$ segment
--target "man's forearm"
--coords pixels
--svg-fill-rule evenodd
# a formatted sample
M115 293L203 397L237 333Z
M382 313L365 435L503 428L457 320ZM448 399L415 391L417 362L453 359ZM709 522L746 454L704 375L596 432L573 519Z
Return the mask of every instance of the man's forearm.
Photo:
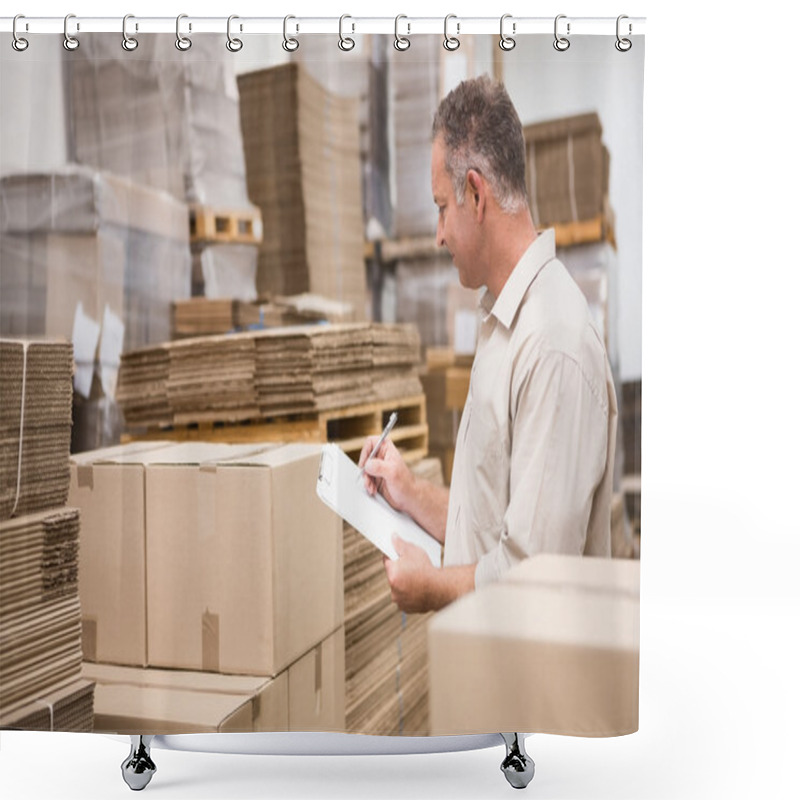
M470 592L475 589L475 576L476 564L445 567L437 570L429 586L428 598L426 604L429 610L438 610L448 605L459 597Z
M422 478L415 478L413 489L413 503L406 511L417 523L421 527L429 533L441 543L444 543L449 497L449 489L438 486Z

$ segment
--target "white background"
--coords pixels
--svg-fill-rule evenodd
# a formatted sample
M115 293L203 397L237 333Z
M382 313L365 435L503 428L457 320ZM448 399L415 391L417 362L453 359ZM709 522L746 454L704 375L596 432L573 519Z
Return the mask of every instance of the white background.
M800 267L796 237L800 222L797 108L798 5L774 2L717 4L720 16L684 0L655 3L570 2L568 6L512 2L499 9L479 2L404 2L402 8L348 0L346 9L303 0L276 7L241 0L234 9L206 3L139 2L124 9L118 2L83 2L79 7L31 0L17 11L31 15L177 15L339 15L529 15L615 16L620 13L648 16L645 79L642 585L640 732L610 741L535 735L528 743L538 770L527 796L544 798L794 798L798 796L800 629L798 482L797 312ZM154 798L487 798L512 796L498 769L503 752L497 749L473 753L407 757L283 758L186 754L154 751L159 771L146 792ZM3 733L0 749L0 790L4 798L105 798L130 796L118 770L128 747L102 736Z

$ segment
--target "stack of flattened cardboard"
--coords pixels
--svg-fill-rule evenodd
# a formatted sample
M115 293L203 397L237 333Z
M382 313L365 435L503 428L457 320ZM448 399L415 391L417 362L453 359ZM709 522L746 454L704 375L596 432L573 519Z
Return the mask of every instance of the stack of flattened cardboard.
M596 222L595 233L591 236L580 236L569 241L560 238L558 244L569 244L584 241L596 241L610 236L611 219L608 201L609 167L609 154L601 139L602 129L598 115L594 112L524 126L529 197L534 223L538 229L569 223Z
M420 333L416 325L410 324L384 325L372 325L373 347L373 396L379 400L418 395L422 393L422 386L419 379L418 370L420 363Z
M428 728L427 689L427 625L430 614L407 615L399 611L392 602L381 551L349 525L344 524L345 637L346 721L348 731L371 734L408 735L426 735ZM442 486L441 463L436 459L425 459L411 467L415 474Z
M80 592L83 599L83 644L85 677L98 682L96 729L125 733L344 729L344 616L341 521L314 493L320 453L318 444L240 446L200 443L138 442L72 457L70 499L82 512ZM108 571L111 561L120 565L119 573Z
M217 336L188 338L123 354L117 397L129 424L165 425L204 421L231 421L326 410L369 403L382 399L420 395L422 391L418 376L419 338L413 326L387 326L365 322L285 327Z
M173 413L168 400L167 387L170 364L170 346L166 344L136 349L122 355L116 399L124 414L127 423L133 425L144 425L173 424Z
M258 292L289 295L308 291L352 305L357 319L365 319L367 304L366 276L363 258L363 233L359 144L358 98L340 98L326 91L295 62L239 76L240 108L249 195L261 209L264 235L259 251L258 270ZM265 114L263 108L280 108L282 112Z
M87 680L76 680L63 687L48 692L27 705L23 705L6 715L0 714L0 728L7 728L40 731L58 731L82 733L91 733L94 729L94 716L93 707L95 688L95 682Z
M72 398L72 345L66 342L0 339L0 441L2 445L0 460L0 519L63 505L66 501L69 485L69 460Z
M0 675L0 717L3 723L20 727L32 710L28 707L56 691L70 687L72 694L78 688L73 685L80 676L81 652L80 604L78 597L78 554L79 514L76 509L62 507L0 522ZM56 724L54 718L44 727L49 729ZM91 696L88 696L88 708L91 713ZM85 711L85 702L77 705Z
M259 406L263 414L291 413L299 411L315 411L369 402L371 398L372 338L369 323L353 323L337 325L301 326L265 332L256 339Z
M258 417L255 379L256 353L253 337L246 335L226 335L174 341L170 346L169 375L166 385L168 400L175 424L209 420L234 421Z

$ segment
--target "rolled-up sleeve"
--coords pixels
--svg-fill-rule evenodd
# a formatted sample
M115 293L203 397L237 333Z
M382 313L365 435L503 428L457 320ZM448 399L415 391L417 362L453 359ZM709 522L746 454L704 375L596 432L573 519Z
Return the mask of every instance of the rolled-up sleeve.
M523 373L512 393L509 489L509 499L498 543L478 560L475 577L476 587L498 579L504 572L522 560L538 553L583 554L594 494L605 473L608 447L608 399L605 385L597 385L585 372L577 360L563 352L552 352L540 357L532 368Z

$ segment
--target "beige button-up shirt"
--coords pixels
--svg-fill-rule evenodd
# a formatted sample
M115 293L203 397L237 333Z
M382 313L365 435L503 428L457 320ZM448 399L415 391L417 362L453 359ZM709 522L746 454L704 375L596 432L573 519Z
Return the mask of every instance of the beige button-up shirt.
M496 300L486 291L481 300L482 319L468 394L456 443L445 538L444 565L476 564L476 587L491 581L520 561L539 552L610 556L610 512L617 417L615 389L603 341L581 292L555 254L555 233L550 229L539 235L521 258Z

